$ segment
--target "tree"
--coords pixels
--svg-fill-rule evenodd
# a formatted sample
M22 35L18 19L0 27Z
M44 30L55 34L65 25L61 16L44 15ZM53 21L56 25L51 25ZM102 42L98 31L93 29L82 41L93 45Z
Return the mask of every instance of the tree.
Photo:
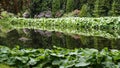
M96 0L94 8L94 16L98 17L103 16L107 16L110 9L110 0Z
M51 4L53 0L42 0L42 2L40 6L41 7L41 11L51 10L52 6L51 8L52 5ZM38 5L40 4L38 3L37 3Z
M55 15L57 11L61 10L60 9L60 0L52 0L52 9L53 15Z
M66 12L70 12L74 10L74 0L67 0L66 8Z
M0 0L0 4L3 5L0 7L6 11L17 14L18 13L22 12L24 10L28 9L30 4L30 1L32 0ZM26 5L26 3L27 3L27 4Z
M89 8L88 4L84 4L82 7L82 8L79 15L81 17L90 17L91 16L89 10L90 12L90 6Z
M88 3L87 0L78 0L80 1L79 6L80 10L84 4Z
M91 16L93 16L93 13L95 0L87 0L88 5L90 10L89 11Z
M34 15L39 13L43 11L51 10L51 6L52 0L31 0L31 7L30 5L31 16L34 17Z
M60 0L60 8L63 10L67 9L66 8L66 4L67 0Z
M111 16L119 16L120 14L120 0L114 0L112 4L112 8L109 13Z

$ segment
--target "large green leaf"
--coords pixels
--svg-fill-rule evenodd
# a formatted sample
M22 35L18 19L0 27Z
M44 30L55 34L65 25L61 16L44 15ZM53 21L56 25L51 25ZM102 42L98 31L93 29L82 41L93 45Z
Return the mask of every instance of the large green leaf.
M75 67L84 67L90 65L90 63L81 62L76 64L75 63Z

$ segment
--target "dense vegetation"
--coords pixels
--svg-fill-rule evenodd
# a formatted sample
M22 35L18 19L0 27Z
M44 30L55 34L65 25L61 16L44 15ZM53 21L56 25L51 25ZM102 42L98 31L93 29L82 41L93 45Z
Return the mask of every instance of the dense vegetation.
M120 50L116 50L120 48L120 0L0 0L0 46L0 59L0 68L120 68Z
M0 32L1 30L0 37L1 37L0 39L1 45L7 45L12 47L16 45L20 45L22 47L31 47L36 48L40 47L45 48L52 48L52 45L56 45L57 46L69 48L82 47L94 48L101 49L105 47L111 48L115 48L120 49L119 45L120 39L120 26L119 28L120 22L120 18L118 17L108 17L92 18L88 18L82 17L84 18L74 17L70 17L66 18L48 18L34 19L16 18L9 18L1 19L0 22L1 27ZM13 41L15 42L12 42Z
M108 29L112 30L115 31L113 30L118 30L119 32L120 18L118 17L109 17L93 18L72 18L74 17L70 18L71 17L67 18L57 18L55 19L51 18L47 19L45 18L37 19L33 19L17 18L8 18L7 20L5 19L6 20L2 19L5 21L9 23L4 23L3 21L3 25L9 25L6 27L17 28L29 28L38 29L52 31L57 31L65 33L77 34L81 34L83 28L83 30L87 29L85 30L89 31L93 30L93 33L89 33L91 34L84 32L83 31L84 35L98 36L102 36L101 34L101 30L103 32L105 33L105 31L107 35L103 34L103 36L109 38L112 37L110 38L114 37L118 38L119 36L119 34L111 35L113 34L107 34ZM99 29L100 31L98 31ZM1 24L2 26L2 23Z
M52 11L52 17L60 17L58 16L57 15L57 14L68 13L73 11L77 9L78 10L79 10L78 16L85 16L85 17L89 16L89 17L93 16L97 17L104 16L119 16L120 14L120 0L17 0L13 1L11 0L9 1L5 0L1 0L0 3L3 6L1 7L0 8L2 8L8 11L13 12L17 14L18 13L22 13L26 11L24 10L28 10L31 14L32 17L36 16L34 15L38 15L42 12L47 11ZM82 13L87 11L87 14L83 13L85 14ZM61 11L62 9L62 13ZM76 13L75 11L74 13Z
M100 51L99 51L95 49L87 49L89 48L84 49L80 48L81 49L68 49L56 47L53 47L55 48L51 50L49 49L33 49L31 48L27 49L23 49L22 47L22 49L18 47L11 49L7 47L1 46L0 47L0 63L4 64L5 65L13 66L15 68L89 68L87 67L92 68L118 68L120 67L119 63L120 57L119 58L120 54L120 51L118 50L110 50L106 48L105 48Z
M3 9L6 11L11 12L16 14L19 13L23 12L27 9L28 9L30 5L30 1L32 0L8 0L10 1L6 0L0 0L0 11L3 11ZM26 3L27 3L27 4L26 5Z

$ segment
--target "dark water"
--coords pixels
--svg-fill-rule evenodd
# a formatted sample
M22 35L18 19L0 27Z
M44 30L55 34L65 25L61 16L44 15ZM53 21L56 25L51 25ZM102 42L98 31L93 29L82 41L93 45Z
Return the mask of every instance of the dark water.
M0 45L6 45L12 47L17 46L15 45L20 45L21 47L25 47L42 48L51 48L55 45L56 46L68 48L81 48L79 47L86 48L94 48L101 49L105 47L111 48L120 49L120 31L116 29L106 30L100 29L102 30L94 29L79 29L73 30L77 33L76 34L72 33L72 31L68 33L66 31L66 33L55 31L50 31L35 29L29 29L25 28L23 29L14 29L6 33L6 34L3 38L1 35L0 40Z

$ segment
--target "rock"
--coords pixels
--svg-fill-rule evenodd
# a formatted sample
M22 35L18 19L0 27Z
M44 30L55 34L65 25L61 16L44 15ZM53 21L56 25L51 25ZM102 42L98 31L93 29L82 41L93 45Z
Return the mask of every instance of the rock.
M27 34L29 33L29 29L28 28L24 28L23 31L26 35Z
M40 30L35 30L35 33L39 33L41 35L45 35L44 31Z
M31 40L31 39L24 37L19 38L20 41L26 42L30 40Z
M38 14L37 17L37 18L41 18L45 16L45 14L46 13L42 12Z
M80 35L73 35L71 36L75 39L80 39Z
M37 15L34 15L34 18L37 18Z
M45 31L45 35L48 37L51 37L52 36L52 32L48 31Z
M64 13L64 11L62 10L58 11L57 11L55 15L55 17L62 17L62 16Z
M52 12L50 11L45 11L45 17L48 18L52 17Z
M42 17L51 18L52 16L52 12L50 11L42 11L44 12L40 12L38 15L34 15L34 18L44 18Z
M25 18L29 18L30 17L30 13L27 11L23 13L23 17Z
M77 9L73 11L74 16L75 15L79 15L80 11L80 10Z
M60 32L54 32L56 33L56 37L62 38L63 36L64 35Z

